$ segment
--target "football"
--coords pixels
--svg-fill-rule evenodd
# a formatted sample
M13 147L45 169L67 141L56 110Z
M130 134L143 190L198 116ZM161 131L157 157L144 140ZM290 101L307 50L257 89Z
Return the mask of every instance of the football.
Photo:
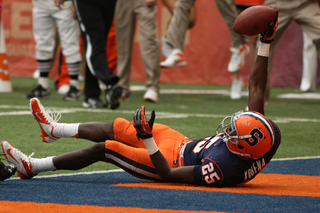
M233 28L234 32L238 33L238 34L250 36L259 34L265 31L266 29L265 23L267 22L272 23L275 19L277 14L276 10L268 6L260 5L256 5L258 6L252 6L246 9L242 12L239 14L234 23Z

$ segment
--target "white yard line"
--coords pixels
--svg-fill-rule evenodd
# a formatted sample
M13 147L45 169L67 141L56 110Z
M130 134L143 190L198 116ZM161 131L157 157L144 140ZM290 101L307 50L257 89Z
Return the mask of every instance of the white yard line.
M59 112L63 114L68 113L85 112L89 112L100 113L102 112L107 113L117 113L130 114L134 114L134 111L128 110L117 110L117 111L105 109L72 108L47 107L53 111L54 112ZM157 119L166 118L164 119L171 118L185 118L194 117L217 118L224 118L230 115L212 114L207 114L185 113L178 113L162 112L158 112L157 110ZM1 108L6 109L27 109L29 110L25 110L19 111L21 110L5 112L0 112L0 116L17 115L30 115L29 107L27 106L18 106L4 105L0 105L0 110ZM298 118L279 117L275 118L271 118L274 122L278 123L301 122L306 122L319 123L320 119L314 119Z
M216 94L228 96L230 95L230 91L228 90L194 90L176 89L162 89L164 90L160 90L160 94ZM287 99L289 98L302 99L320 99L320 93L310 92L312 93L295 93L281 94L276 97L281 98ZM131 86L130 90L133 91L144 91L146 90L145 86ZM248 91L243 91L242 94L242 96L248 96Z

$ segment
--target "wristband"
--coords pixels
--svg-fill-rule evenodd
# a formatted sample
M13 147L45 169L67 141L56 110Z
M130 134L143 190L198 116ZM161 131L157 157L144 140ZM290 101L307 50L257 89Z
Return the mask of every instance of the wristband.
M151 138L149 138L143 139L143 141L148 151L149 155L153 155L155 153L159 150L156 143L155 142L152 136Z
M257 55L265 57L268 57L269 55L270 43L265 43L259 42L258 52Z

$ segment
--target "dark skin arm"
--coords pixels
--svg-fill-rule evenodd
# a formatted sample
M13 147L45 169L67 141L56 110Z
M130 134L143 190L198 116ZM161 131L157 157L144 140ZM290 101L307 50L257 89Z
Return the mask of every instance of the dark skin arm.
M193 173L194 166L186 166L175 168L171 168L167 161L159 150L157 152L152 155L150 155L151 160L158 174L161 178L163 181L168 182L183 183L194 184Z
M276 16L275 20L271 23L265 23L266 31L260 34L260 41L259 46L260 44L259 51L261 47L261 53L258 52L257 56L253 65L252 70L250 74L248 85L249 90L248 105L249 110L258 112L264 115L264 96L266 85L268 78L268 58L270 45L273 40L274 33L278 26L278 22L279 10L276 10Z
M255 111L260 113L264 115L264 93L267 81L268 75L267 66L268 68L268 57L257 56L252 69L249 79L248 87L249 89L248 106L250 111Z

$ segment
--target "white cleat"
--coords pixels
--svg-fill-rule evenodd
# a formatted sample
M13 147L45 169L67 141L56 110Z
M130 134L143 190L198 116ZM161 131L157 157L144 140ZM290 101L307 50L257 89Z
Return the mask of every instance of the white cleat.
M36 175L37 174L32 173L32 160L31 155L32 157L34 153L33 153L29 156L26 155L19 150L14 147L9 143L7 141L3 141L1 144L4 155L6 159L9 163L14 164L17 168L17 176L21 178L19 179L30 179Z
M44 139L41 141L48 143L54 142L56 140L60 138L53 135L53 131L58 121L61 117L61 113L54 114L51 112L47 113L40 101L36 98L32 98L31 100L30 98L30 108L32 116L36 119L40 127L41 131L41 137Z
M151 89L148 89L143 98L144 98L144 100L151 102L158 102L158 94L155 90Z
M245 59L248 54L250 50L249 46L246 44L245 44L238 48L233 48L235 47L230 48L230 50L232 53L230 61L228 65L228 71L231 72L236 72L240 70L245 64Z
M179 49L174 49L166 59L166 60L160 63L160 67L163 68L170 68L174 67L183 66L187 65L187 62L181 50Z

